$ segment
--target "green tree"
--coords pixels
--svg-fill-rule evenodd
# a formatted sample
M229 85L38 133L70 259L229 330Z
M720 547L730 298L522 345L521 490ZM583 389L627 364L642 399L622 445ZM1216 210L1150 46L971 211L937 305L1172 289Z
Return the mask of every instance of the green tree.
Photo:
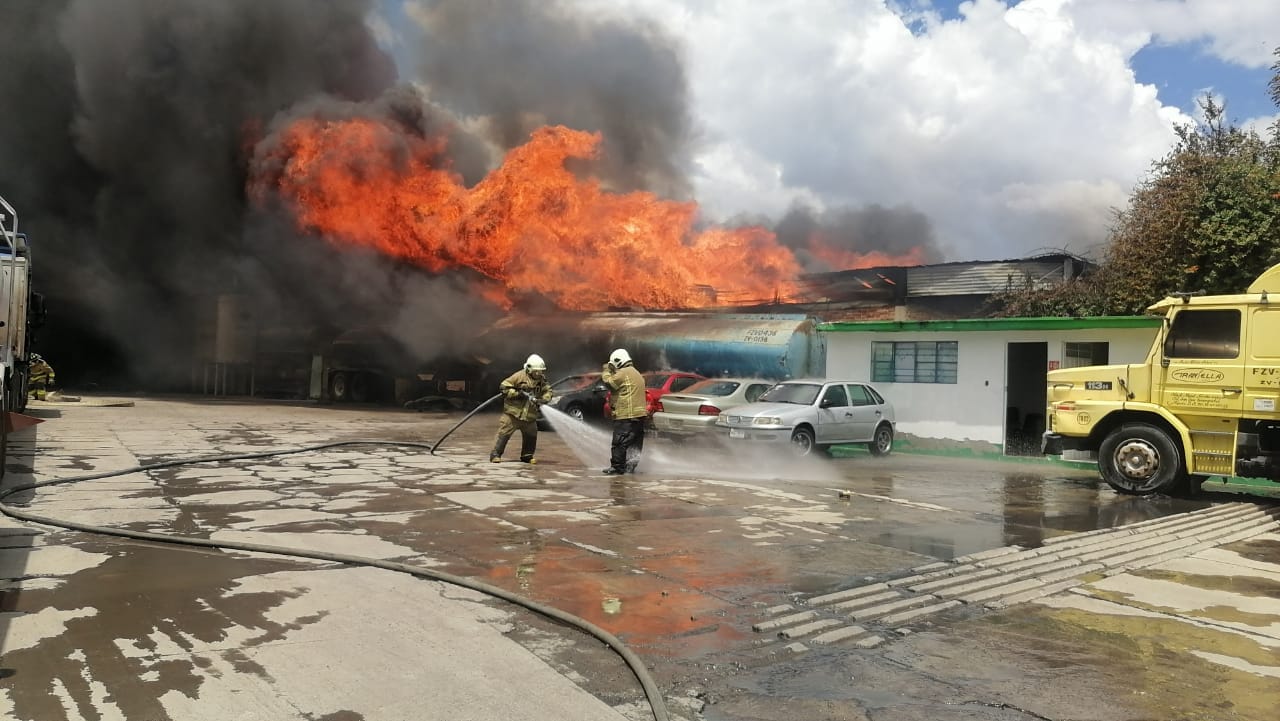
M1273 125L1267 138L1226 121L1224 108L1208 96L1201 103L1205 121L1177 129L1178 140L1171 153L1154 163L1150 173L1136 188L1126 208L1117 212L1103 260L1093 276L1049 289L1012 288L992 298L991 307L994 316L1137 314L1151 303L1174 292L1202 290L1211 294L1240 293L1258 274L1280 261L1280 122ZM1280 107L1280 61L1276 63L1269 88L1272 98Z

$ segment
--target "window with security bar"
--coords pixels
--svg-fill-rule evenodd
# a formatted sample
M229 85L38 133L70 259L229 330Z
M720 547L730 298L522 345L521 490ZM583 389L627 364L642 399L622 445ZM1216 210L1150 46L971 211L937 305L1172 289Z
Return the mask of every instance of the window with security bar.
M958 341L907 341L903 342L872 342L872 382L957 384L958 350Z
M1064 347L1062 368L1071 368L1109 364L1109 344L1105 342L1065 342Z

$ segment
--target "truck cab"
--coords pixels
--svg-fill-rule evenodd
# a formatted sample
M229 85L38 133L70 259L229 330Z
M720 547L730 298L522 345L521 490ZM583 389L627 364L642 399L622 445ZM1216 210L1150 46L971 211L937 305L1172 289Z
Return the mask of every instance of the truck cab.
M1119 492L1139 495L1177 492L1190 480L1202 481L1207 476L1244 476L1280 481L1280 267L1276 265L1261 275L1243 294L1215 296L1180 294L1152 304L1147 311L1162 316L1164 321L1144 363L1059 370L1048 373L1047 427L1043 448L1051 456L1073 451L1096 454L1100 475Z

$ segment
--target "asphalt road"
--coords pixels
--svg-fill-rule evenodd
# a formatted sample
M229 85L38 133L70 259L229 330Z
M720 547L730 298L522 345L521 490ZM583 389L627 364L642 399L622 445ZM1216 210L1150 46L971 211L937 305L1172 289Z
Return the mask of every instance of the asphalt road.
M22 492L6 500L29 512L75 522L202 538L335 552L402 563L483 581L581 617L622 639L648 665L674 717L689 719L1272 719L1280 693L1280 517L1272 503L1212 492L1189 499L1120 497L1099 483L1091 470L1036 463L859 453L801 463L778 454L650 441L637 475L606 477L608 433L578 426L541 434L537 465L487 462L496 416L482 413L452 435L435 456L413 447L353 446L239 462L189 465ZM635 678L615 653L581 632L473 591L382 570L238 551L184 549L0 519L0 714L14 719L486 719L652 718ZM434 442L462 415L183 399L133 399L130 407L87 398L79 404L43 404L32 411L47 421L14 437L3 487L184 457L277 450L351 439Z

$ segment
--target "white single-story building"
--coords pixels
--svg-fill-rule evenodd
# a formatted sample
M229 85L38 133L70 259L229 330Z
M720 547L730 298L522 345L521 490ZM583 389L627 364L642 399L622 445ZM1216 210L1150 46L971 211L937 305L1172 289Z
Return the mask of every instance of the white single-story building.
M831 322L817 326L826 343L826 376L869 380L894 404L900 439L908 444L941 449L966 447L978 453L1038 455L1046 403L1046 374L1048 370L1089 365L1144 363L1162 320L1151 315L1082 318L1011 318L917 321Z

